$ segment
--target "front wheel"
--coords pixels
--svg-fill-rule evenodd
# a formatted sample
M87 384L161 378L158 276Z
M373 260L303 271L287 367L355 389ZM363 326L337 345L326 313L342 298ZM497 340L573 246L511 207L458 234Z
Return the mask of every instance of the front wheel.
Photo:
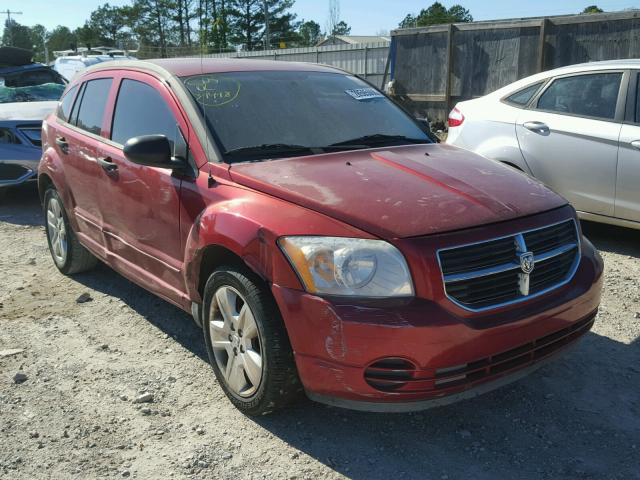
M289 340L276 304L268 292L254 275L245 269L231 266L217 269L209 278L204 291L204 319L203 326L210 363L219 382L230 401L242 412L251 415L263 415L285 406L297 398L302 390L298 377Z

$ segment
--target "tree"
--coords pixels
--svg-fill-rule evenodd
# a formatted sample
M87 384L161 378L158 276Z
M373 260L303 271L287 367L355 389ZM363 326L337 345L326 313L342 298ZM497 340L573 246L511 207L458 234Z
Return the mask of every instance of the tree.
M101 41L111 46L117 46L120 37L127 24L127 14L126 7L122 7L112 6L106 3L90 13L90 19L87 23L92 30L97 33Z
M322 36L321 31L321 26L313 20L305 21L303 20L299 27L298 31L300 38L300 42L301 46L306 47L314 46L318 43Z
M99 33L91 25L87 20L84 26L76 28L73 33L75 35L78 46L89 48L98 46L101 42L101 37Z
M129 13L131 20L130 22L133 32L137 35L140 42L146 45L156 47L160 57L166 57L172 31L172 26L173 2L170 0L135 0Z
M31 38L33 42L34 60L38 62L44 62L49 60L48 56L45 52L45 45L48 40L48 33L45 27L40 24L36 24L30 28L31 34Z
M34 42L32 38L31 31L29 27L20 24L12 19L6 19L2 39L2 45L7 46L12 46L26 49L31 51L33 48Z
M595 5L592 5L585 8L582 13L585 14L603 13L605 11Z
M340 4L339 0L329 0L329 10L326 28L326 32L331 35L340 21Z
M226 12L232 42L239 45L243 45L246 50L253 50L259 47L269 48L272 44L271 40L266 41L266 31L268 26L269 35L276 39L297 39L297 27L296 16L288 11L294 4L294 0L229 0Z
M77 47L77 37L65 26L57 26L50 32L48 44L50 52L70 49L75 50Z
M336 24L331 32L332 37L333 36L340 35L349 35L351 31L351 27L344 21L341 21Z
M439 24L472 22L473 18L468 9L465 8L458 4L454 5L448 9L439 2L435 2L429 7L420 11L419 15L408 14L400 24L400 28L407 28Z
M294 0L263 0L263 20L265 27L262 37L265 48L271 48L280 42L296 43L300 41L297 31L299 24L296 20L297 16L289 11L294 4ZM267 42L267 32L269 38Z
M264 23L263 6L261 0L230 0L228 13L229 17L229 24L232 42L243 46L247 50L253 50L259 41L260 36Z

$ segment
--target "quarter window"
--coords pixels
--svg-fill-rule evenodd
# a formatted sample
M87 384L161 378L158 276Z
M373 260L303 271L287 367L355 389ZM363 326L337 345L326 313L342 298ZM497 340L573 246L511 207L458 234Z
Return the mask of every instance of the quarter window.
M85 86L77 116L76 125L80 128L96 135L100 135L104 113L112 81L112 79L97 79L88 81Z
M555 80L543 94L538 101L538 109L568 114L614 120L621 81L623 73L598 73L560 78Z
M513 94L505 99L507 102L512 104L516 106L526 106L530 101L539 89L543 82L539 82L524 88Z
M62 98L57 110L57 114L59 118L65 121L68 121L76 91L77 89L77 85L70 88Z
M159 92L150 85L134 80L124 79L120 87L113 119L112 132L112 140L119 144L124 144L128 140L136 136L158 134L166 136L174 146L179 134L176 120L165 100Z

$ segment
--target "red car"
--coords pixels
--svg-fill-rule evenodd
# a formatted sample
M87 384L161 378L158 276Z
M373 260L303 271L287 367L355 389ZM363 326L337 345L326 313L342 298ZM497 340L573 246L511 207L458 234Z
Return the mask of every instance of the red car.
M176 59L138 62L115 62L92 68L69 85L57 111L46 119L42 134L43 152L38 181L47 221L46 232L54 262L64 275L91 269L99 259L139 285L190 313L202 327L213 370L230 400L247 414L263 414L286 405L304 391L311 399L334 405L374 411L410 411L469 397L522 376L590 330L599 305L604 263L592 245L583 237L574 211L565 200L533 179L461 149L432 143L422 126L380 92L354 76L332 68L309 64L240 60Z

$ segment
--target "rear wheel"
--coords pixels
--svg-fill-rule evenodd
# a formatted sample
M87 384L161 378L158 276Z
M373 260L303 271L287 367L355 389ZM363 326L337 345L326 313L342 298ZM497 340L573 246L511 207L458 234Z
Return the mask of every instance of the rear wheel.
M210 362L218 380L228 398L242 412L251 415L263 415L285 406L297 398L302 391L295 366L292 351L284 325L276 305L269 293L252 273L242 268L229 266L218 269L211 275L206 285L204 295L204 319L203 326Z
M46 231L49 248L56 267L64 274L69 275L86 271L94 268L99 260L81 245L70 226L66 215L62 201L57 191L53 187L46 190L44 198L44 209L46 225Z

